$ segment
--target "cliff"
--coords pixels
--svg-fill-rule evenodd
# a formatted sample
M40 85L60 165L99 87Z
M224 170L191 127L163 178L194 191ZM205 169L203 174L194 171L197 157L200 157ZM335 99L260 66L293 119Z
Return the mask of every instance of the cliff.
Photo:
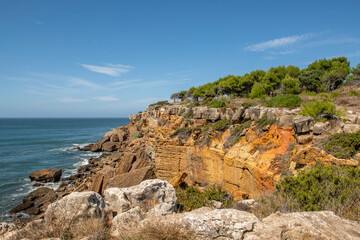
M351 121L344 121L340 119L316 123L313 118L297 115L300 109L272 108L258 106L252 107L242 106L238 107L210 108L185 106L178 104L160 106L149 106L145 112L130 115L131 122L126 126L115 129L105 134L100 141L85 148L86 150L107 152L100 161L96 161L87 166L89 171L84 179L67 186L67 191L80 190L91 190L101 193L108 187L127 187L137 184L146 179L155 178L166 180L175 186L184 185L195 185L204 186L212 184L219 184L231 192L235 199L254 198L272 190L282 177L290 175L296 175L301 171L319 162L325 165L339 165L358 166L358 159L338 159L322 150L322 144L332 132L354 132L360 128L357 112L347 116Z

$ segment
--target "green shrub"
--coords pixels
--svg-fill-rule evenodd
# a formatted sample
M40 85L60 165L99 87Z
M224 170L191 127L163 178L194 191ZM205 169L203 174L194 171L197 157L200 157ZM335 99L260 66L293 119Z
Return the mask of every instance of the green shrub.
M212 125L212 129L218 131L222 131L226 129L230 126L231 122L232 121L225 119L221 119L223 120L220 120L216 122Z
M171 104L167 101L159 101L159 102L148 105L151 106L160 106L169 105Z
M212 200L219 201L222 203L225 208L230 208L233 204L233 200L229 193L220 186L212 185L202 191L196 187L192 186L185 189L181 189L177 190L177 212L184 212L191 211L195 209L210 205Z
M226 140L224 144L224 145L226 148L231 147L237 143L242 137L242 135L241 135L244 130L250 128L251 124L251 120L244 122L232 129L230 135Z
M334 104L326 100L322 100L318 101L317 100L313 100L308 102L303 105L299 113L299 115L310 116L314 118L316 120L321 120L319 119L324 117L321 115L336 115L335 106Z
M332 98L340 96L341 95L337 92L331 92L330 97Z
M225 101L221 100L217 100L216 99L212 100L208 105L208 108L218 108L225 107L226 105Z
M184 127L182 128L176 129L172 134L171 132L170 137L174 137L178 135L182 135L187 136L185 135L189 136L191 134L192 130L192 129L188 127Z
M360 200L360 169L356 167L338 166L333 166L325 167L319 164L313 168L301 173L296 177L286 177L276 186L276 190L273 194L264 197L260 199L260 206L253 211L259 218L264 217L276 211L286 212L301 211L333 211L338 215L345 218L360 221L360 205L358 204Z
M265 115L255 121L255 124L257 124L259 128L263 128L269 125L271 125L275 123L276 121L276 119L268 119L266 113Z
M327 144L324 146L324 150L336 157L339 158L350 158L357 153L360 149L360 131L359 131L355 133L338 133L330 136L328 140L329 140Z
M349 96L359 96L360 94L359 92L355 90L351 90L349 93Z
M286 95L278 95L272 98L264 104L266 105L264 106L271 107L285 107L289 108L292 107L296 107L300 106L302 100L301 99L298 95L288 94L284 94Z
M140 137L140 132L138 131L136 131L132 134L131 139L136 139Z
M249 107L255 106L259 105L255 102L249 101L245 101L247 102L243 102L241 105L245 107Z
M249 95L249 98L253 99L257 98L264 99L266 97L265 90L264 86L263 85L259 83L255 83L253 86Z
M329 94L325 93L321 93L320 92L319 97L325 98L329 98L330 97Z
M310 96L316 96L316 92L312 91L305 91L303 92L299 95Z

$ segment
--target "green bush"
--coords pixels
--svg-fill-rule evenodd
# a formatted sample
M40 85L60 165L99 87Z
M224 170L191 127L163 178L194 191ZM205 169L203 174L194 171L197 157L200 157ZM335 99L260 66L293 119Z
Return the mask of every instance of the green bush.
M303 105L299 113L299 115L310 116L314 118L316 120L321 120L319 119L324 117L321 115L336 115L335 106L334 104L326 100L322 100L318 101L317 100L313 100L308 102Z
M140 132L138 131L136 131L132 134L131 139L136 139L140 137Z
M208 105L208 108L218 108L225 107L226 105L225 101L221 100L217 100L216 99L212 100Z
M350 158L357 153L360 149L360 131L359 131L355 133L338 133L330 136L328 140L329 140L327 144L324 146L324 150L336 157L339 158Z
M160 106L169 105L171 104L167 101L159 101L159 102L148 105L151 106Z
M255 83L253 86L249 95L249 98L253 99L257 98L264 99L266 97L265 90L264 86L263 85L259 83Z
M341 95L337 92L331 92L330 97L332 98L340 96Z
M355 90L351 90L349 93L349 96L359 96L360 94L359 92Z
M181 189L177 190L177 212L184 212L191 211L195 209L210 205L212 200L219 201L222 203L225 208L230 208L233 204L233 200L229 193L220 186L212 185L202 191L196 187L192 186L185 189Z
M277 211L285 212L304 211L332 211L336 214L344 218L360 221L360 192L360 169L356 167L338 166L323 167L325 166L318 164L314 167L301 173L296 177L285 177L276 187L276 191L270 195L262 197L259 201L261 203L258 208L254 209L253 213L261 218Z
M241 135L244 130L250 128L251 124L251 120L244 122L232 129L230 135L226 140L224 144L224 145L226 148L231 147L237 143L242 137L242 135Z
M190 136L189 135L191 134L192 130L192 129L188 127L184 127L182 128L176 129L172 134L171 132L170 137L174 137L178 135Z
M218 131L222 131L226 129L230 126L231 122L232 121L225 119L221 119L223 120L220 120L216 122L212 125L212 129Z
M330 97L329 94L325 93L320 93L319 96L323 98L329 98Z
M312 91L305 91L303 92L299 95L310 96L316 96L316 92Z
M272 98L264 104L266 105L264 106L271 107L285 107L289 108L292 107L296 107L300 106L302 100L301 99L298 95L288 94L284 94L286 95L278 95Z

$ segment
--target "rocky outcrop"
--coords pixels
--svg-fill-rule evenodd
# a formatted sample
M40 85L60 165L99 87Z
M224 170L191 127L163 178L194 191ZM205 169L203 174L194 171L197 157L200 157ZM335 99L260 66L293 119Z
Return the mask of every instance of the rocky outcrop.
M271 240L286 239L327 239L331 240L342 239L360 239L360 225L354 221L346 220L337 216L332 212L305 212L283 213L276 213L271 215L255 225L251 232L248 232L245 236L245 240L255 240L267 239Z
M298 116L296 116L293 121L293 126L296 133L297 134L304 134L309 133L311 129L315 122L314 118L308 116L304 116L300 115Z
M53 202L57 199L57 197L54 190L46 187L42 187L32 192L27 196L23 199L23 203L12 208L9 212L11 214L22 212L27 213L25 214L36 215L41 214L45 212L48 205Z
M254 215L250 213L233 209L213 209L204 207L193 211L179 214L168 215L156 220L151 218L144 221L144 225L148 221L156 221L160 225L166 225L170 223L174 223L181 226L182 228L191 230L192 233L195 239L243 239L246 233L253 230L255 224L259 222L258 218Z
M31 173L29 177L30 177L31 181L35 181L47 183L45 182L57 182L59 181L62 174L62 170L60 169L40 169L42 170L33 171L35 172Z
M105 198L113 211L117 213L112 222L112 230L114 235L118 235L122 230L133 227L137 225L148 216L161 216L170 214L174 212L176 204L176 198L177 200L175 189L168 182L157 179L149 180L144 181L138 185L128 188L110 188L105 191Z
M80 219L93 218L99 218L103 216L106 212L106 205L102 197L98 194L94 192L87 191L85 192L74 192L64 197L60 200L53 203L49 205L45 213L44 219L46 224L51 225L52 221L56 220L60 220L65 223L72 222L76 221Z

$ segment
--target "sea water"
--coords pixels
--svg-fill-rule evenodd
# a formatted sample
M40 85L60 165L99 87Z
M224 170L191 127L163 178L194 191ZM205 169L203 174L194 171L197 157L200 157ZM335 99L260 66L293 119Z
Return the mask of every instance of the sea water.
M18 204L22 203L22 198L37 188L33 186L34 182L30 182L29 176L33 171L46 168L58 168L62 169L63 173L62 177L66 177L76 173L77 168L88 163L87 160L90 157L99 157L102 153L82 152L75 148L100 140L104 133L113 129L127 124L130 120L123 118L100 118L68 119L62 118L60 119L0 119L0 220L6 220L6 214L10 209ZM45 186L56 189L60 183L46 183Z

